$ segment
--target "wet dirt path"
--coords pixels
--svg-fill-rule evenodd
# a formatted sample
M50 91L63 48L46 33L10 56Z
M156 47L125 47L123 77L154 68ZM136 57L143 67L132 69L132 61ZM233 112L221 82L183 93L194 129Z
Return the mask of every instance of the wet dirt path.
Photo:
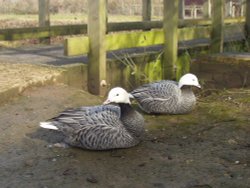
M62 137L53 131L43 130L38 127L39 122L50 118L66 108L87 105L100 104L104 99L89 94L85 92L61 85L43 87L30 89L11 102L0 106L0 128L1 132L0 141L0 188L27 187L49 188L60 187L68 187L72 188L79 187L134 187L181 188L240 187L245 188L250 187L250 89L239 90L221 91L199 99L197 107L191 114L171 116L153 116L145 115L147 131L143 142L133 148L108 151L89 151L76 148L57 148L51 147L52 144L61 141Z

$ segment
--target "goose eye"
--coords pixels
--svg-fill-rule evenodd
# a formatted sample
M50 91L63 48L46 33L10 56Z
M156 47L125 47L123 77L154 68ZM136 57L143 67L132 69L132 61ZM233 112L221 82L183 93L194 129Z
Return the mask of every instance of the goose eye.
M116 94L116 96L119 96L119 94Z

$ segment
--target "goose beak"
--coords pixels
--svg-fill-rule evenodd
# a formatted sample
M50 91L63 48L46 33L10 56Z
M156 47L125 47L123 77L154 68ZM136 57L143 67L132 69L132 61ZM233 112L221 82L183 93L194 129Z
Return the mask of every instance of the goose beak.
M129 93L128 96L129 94L129 98L134 99L134 96L133 95Z
M195 86L198 87L200 89L201 89L201 85L199 84Z
M105 104L103 105L108 104L112 102L108 99L102 103Z

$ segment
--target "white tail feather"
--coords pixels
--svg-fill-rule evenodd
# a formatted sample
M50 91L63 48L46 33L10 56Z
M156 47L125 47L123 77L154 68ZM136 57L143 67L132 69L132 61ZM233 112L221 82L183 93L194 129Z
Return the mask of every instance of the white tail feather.
M40 122L40 127L47 129L50 129L57 130L59 129L50 122Z

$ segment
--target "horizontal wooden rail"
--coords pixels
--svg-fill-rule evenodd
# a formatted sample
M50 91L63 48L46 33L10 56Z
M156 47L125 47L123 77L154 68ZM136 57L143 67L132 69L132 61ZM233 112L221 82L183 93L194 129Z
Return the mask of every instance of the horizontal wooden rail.
M106 50L109 51L130 48L143 47L164 44L164 35L162 29L155 29L150 31L135 31L131 32L113 33L106 35ZM187 41L201 39L210 39L211 26L197 26L195 27L186 27L178 29L178 42ZM73 37L65 39L64 51L65 55L70 56L74 56L87 54L89 51L89 41L88 37ZM230 33L230 36L238 36L232 40L240 40L245 37L243 36L244 26L243 24L234 24L230 25L226 25L224 33ZM243 37L237 37L242 36Z
M115 33L106 35L106 50L109 51L128 48L143 47L157 45L164 43L164 34L162 29L157 29L149 31L142 32L144 31L138 31L122 33ZM89 49L89 44L88 37L75 37L71 38L66 38L64 47L65 55L69 56L73 56L87 54ZM193 27L191 28L182 28L178 30L179 40L188 40L202 38L209 38L210 27Z
M139 21L135 22L124 22L120 23L116 22L112 23L108 23L107 28L108 32L122 31L139 30L147 30L159 28L162 28L162 21Z
M179 20L178 27L182 27L195 26L202 26L211 25L212 21L211 19L186 19L184 20ZM226 18L224 21L225 24L235 24L244 23L245 21L245 17L240 17L236 18Z
M82 24L84 25L62 25L58 26L42 27L37 27L21 28L1 29L0 32L0 40L6 40L10 41L26 39L35 39L47 37L53 37L58 36L69 35L86 34L87 32L87 24Z
M35 39L47 37L51 37L69 35L87 34L87 24L83 24L79 25L65 25L45 27L18 28L4 29L0 29L0 40L5 40L10 41L26 39ZM162 21L144 21L140 22L132 22L112 23L108 23L107 28L108 32L126 31L135 30L149 30L151 29L162 28ZM179 20L179 27L196 26L205 26L211 24L211 20L203 19L192 19L194 20L188 19L190 20ZM230 24L243 23L245 20L245 18L238 18L236 19L225 19L225 23Z

